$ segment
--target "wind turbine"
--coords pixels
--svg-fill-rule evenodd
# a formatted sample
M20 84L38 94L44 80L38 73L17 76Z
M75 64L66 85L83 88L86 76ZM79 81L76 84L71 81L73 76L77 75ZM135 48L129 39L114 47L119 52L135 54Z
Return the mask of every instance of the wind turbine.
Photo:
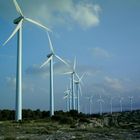
M112 97L110 97L110 112L112 115L112 106L113 102L112 102L114 98Z
M63 98L64 99L66 99L66 109L68 113L69 109L69 90L68 89L64 92L65 94Z
M87 100L88 98L89 104L89 113L91 116L92 112L92 105L93 101L92 100L93 96L89 96L91 97L86 97Z
M99 102L100 106L100 114L101 116L103 111L102 110L102 103L104 103L104 101L101 96L100 94L100 98L96 101Z
M78 76L75 70L76 66L76 58L75 56L74 63L72 68L69 72L63 73L66 74L70 74L71 76L71 85L72 99L72 110L75 110L75 95L74 84L74 80L75 74L78 78Z
M62 59L62 58L55 54L52 44L49 34L47 32L49 42L49 46L50 50L51 53L47 55L48 59L39 67L41 68L48 64L50 61L50 116L53 116L54 114L54 88L53 75L53 71L54 67L53 69L53 63L54 57L58 59L65 64L69 66L69 64Z
M123 109L122 102L124 98L122 97L120 97L120 110L122 113Z
M133 96L129 96L130 102L130 109L132 113L133 108L132 105L133 105L132 101L133 103Z
M82 78L84 77L85 73L80 77L78 76L77 78L79 79L74 81L76 86L77 100L77 110L79 114L80 112L80 104L79 95L80 97L79 92L82 96L82 91L81 86Z
M21 10L19 5L18 4L16 0L13 0L13 2L15 6L16 10L20 16L13 21L17 26L16 27L8 39L4 42L3 47L17 32L17 64L16 81L16 107L15 120L17 121L22 120L22 31L23 21L26 21L36 25L48 31L52 31L50 29L39 23L29 18L25 17Z
M68 85L67 88L64 92L65 96L64 95L64 99L68 99L66 100L67 104L67 111L70 111L71 105L71 98L70 100L71 96L71 92L69 88L68 89Z
M69 110L73 109L72 108L72 95L71 88L72 90L71 86L72 87L71 83L71 79L68 80L70 80L69 91Z

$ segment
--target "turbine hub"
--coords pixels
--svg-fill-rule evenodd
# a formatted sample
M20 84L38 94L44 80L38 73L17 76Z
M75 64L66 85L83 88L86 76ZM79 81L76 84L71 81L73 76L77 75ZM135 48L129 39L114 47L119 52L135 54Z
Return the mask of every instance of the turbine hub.
M17 18L13 21L14 24L18 24L22 19L25 19L23 18L25 17L21 16Z
M54 54L52 53L51 53L47 55L48 58L52 56Z

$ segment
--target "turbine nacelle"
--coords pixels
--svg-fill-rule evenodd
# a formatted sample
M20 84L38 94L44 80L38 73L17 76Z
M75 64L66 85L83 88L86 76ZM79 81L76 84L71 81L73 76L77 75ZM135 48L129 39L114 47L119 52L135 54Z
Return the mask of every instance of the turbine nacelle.
M72 74L75 74L75 71L73 71Z
M55 54L53 53L51 53L46 56L49 58Z
M19 22L23 19L25 18L22 16L21 16L17 18L12 22L15 24L19 24Z
M75 84L79 84L79 81L75 81Z

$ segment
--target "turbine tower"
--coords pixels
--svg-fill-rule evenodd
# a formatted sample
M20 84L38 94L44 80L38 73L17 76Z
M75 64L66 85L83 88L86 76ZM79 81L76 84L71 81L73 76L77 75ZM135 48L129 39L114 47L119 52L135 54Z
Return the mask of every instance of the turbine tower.
M75 107L75 95L74 84L74 80L75 74L78 78L78 76L75 70L76 66L76 58L75 56L74 63L72 68L69 72L63 73L66 74L70 74L71 76L71 85L72 99L72 110L73 110L77 109Z
M104 103L104 101L101 96L100 94L100 98L96 101L99 102L100 108L100 114L101 116L103 111L102 110L102 103Z
M68 113L69 110L69 93L68 92L70 91L67 90L64 92L65 94L63 98L65 101L66 99L66 109Z
M111 97L110 98L110 112L112 115L112 108L113 104L112 106L113 103L113 99L115 98Z
M15 120L17 121L22 120L22 31L23 21L26 21L36 25L48 31L50 31L50 29L39 23L31 19L24 16L16 0L13 0L13 2L15 6L16 10L20 16L13 21L17 26L16 27L8 39L4 42L3 47L17 32L17 62L16 79L16 105Z
M65 97L64 95L64 99L67 99L66 103L67 101L67 107L66 107L68 112L69 111L70 111L71 104L70 101L71 103L70 97L71 99L71 92L69 88L67 87L68 88L64 91Z
M81 86L82 80L85 74L85 72L80 78L77 74L78 77L78 80L76 80L74 81L76 86L77 102L77 110L79 114L80 112L80 101L79 96L80 98L79 92L82 96L82 91Z
M58 59L62 62L68 66L70 65L60 57L59 56L55 54L52 44L49 34L47 32L49 42L49 46L50 50L51 53L47 55L48 59L39 67L41 68L48 64L50 61L50 116L53 116L54 114L54 84L53 79L54 75L53 77L53 72L54 68L53 67L53 63L54 57Z
M122 102L124 98L122 97L120 97L120 111L123 112L123 107Z
M71 86L72 88L71 83L71 79L68 80L70 80L69 91L69 110L73 109L72 108L72 97Z
M130 102L130 107L131 113L133 109L132 104L133 106L133 96L129 96Z

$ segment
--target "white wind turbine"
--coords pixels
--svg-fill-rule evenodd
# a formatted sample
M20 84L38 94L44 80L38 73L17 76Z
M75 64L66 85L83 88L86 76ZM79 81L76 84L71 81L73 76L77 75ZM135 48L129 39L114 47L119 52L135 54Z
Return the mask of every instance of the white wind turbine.
M78 78L79 79L74 81L76 86L77 102L77 110L79 114L80 112L80 97L79 92L82 96L82 91L81 86L82 80L85 74L85 72L80 78L77 74Z
M50 116L53 116L54 114L54 87L53 82L54 84L53 79L53 71L54 67L53 69L53 63L54 57L58 59L65 64L69 66L67 62L65 62L62 58L55 54L52 44L49 34L47 32L49 43L50 51L51 53L47 55L48 59L39 67L41 68L48 64L49 62L50 64Z
M113 100L115 98L111 97L110 98L110 112L112 115L112 112Z
M70 80L69 91L69 110L73 109L72 108L72 92L71 91L72 87L71 83L71 79L68 80Z
M91 97L86 97L87 100L88 98L89 104L89 113L91 116L92 112L92 107L93 101L92 100L93 96L89 96Z
M101 96L100 94L100 98L96 101L99 102L100 108L100 114L101 116L103 112L102 109L102 103L104 103L104 101Z
M129 96L130 102L130 107L131 113L133 109L132 105L133 107L133 96Z
M123 112L123 107L122 102L124 98L122 97L120 97L120 111Z
M66 100L66 109L68 113L69 109L69 94L67 89L64 93L66 94L64 95L63 99Z
M64 95L64 99L66 99L67 104L67 108L66 106L68 112L69 110L70 112L71 106L71 92L69 88L67 87L68 88L64 91L65 97Z
M75 110L75 95L74 84L74 80L75 74L78 78L78 76L75 70L76 66L76 58L75 56L74 63L72 68L69 72L63 73L66 74L70 74L71 76L71 86L72 100L72 110Z
M16 27L8 39L4 42L3 47L17 32L17 64L16 81L16 110L15 117L16 121L22 120L22 31L23 21L26 21L36 25L48 31L50 31L50 29L49 29L43 25L31 19L24 16L16 0L13 0L13 2L16 8L16 10L20 16L13 21L17 26Z

